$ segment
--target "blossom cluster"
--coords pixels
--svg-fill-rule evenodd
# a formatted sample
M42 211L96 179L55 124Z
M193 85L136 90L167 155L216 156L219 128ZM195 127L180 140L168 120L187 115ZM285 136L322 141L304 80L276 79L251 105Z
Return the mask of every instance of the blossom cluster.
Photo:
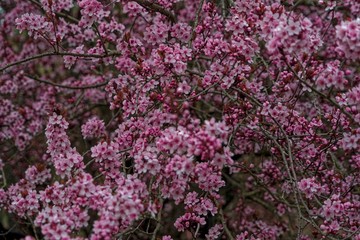
M46 36L47 34L51 32L51 23L47 21L45 17L37 14L29 13L31 14L27 13L21 16L21 18L17 18L16 21L17 28L22 32L22 31L27 30L29 35L34 37L34 39L38 39L37 38Z
M358 40L360 36L360 18L350 21L346 21L342 22L342 24L336 27L336 36L338 43L338 47L337 49L342 53L343 53L346 58L355 61L359 59L360 53L360 47L358 41Z
M231 0L212 1L194 0L44 0L18 1L3 0L0 4L0 225L1 235L22 234L24 239L88 239L92 240L109 239L231 239L243 240L266 239L360 239L360 170L360 19L360 3L351 0L329 1Z

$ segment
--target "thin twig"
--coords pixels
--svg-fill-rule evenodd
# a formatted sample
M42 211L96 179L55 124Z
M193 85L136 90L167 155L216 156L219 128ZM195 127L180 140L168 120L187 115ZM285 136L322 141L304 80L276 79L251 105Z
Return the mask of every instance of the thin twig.
M1 168L1 171L2 175L1 176L3 180L3 183L2 188L5 188L7 185L7 180L5 174L5 172L3 168Z
M71 56L85 58L103 58L111 56L119 56L122 54L119 52L115 52L107 54L109 55L103 54L85 54L66 52L46 52L48 53L44 53L36 55L16 61L5 66L1 68L0 67L0 72L2 72L11 67L37 59L49 56Z
M144 0L133 0L137 3L143 7L147 9L150 9L156 12L158 12L163 15L167 17L171 22L176 22L176 18L174 14L169 11L165 9L161 6L155 3L146 1Z
M195 36L195 30L198 24L199 18L204 1L205 0L201 0L200 4L197 10L194 22L192 28L191 36L188 44L190 48L192 45L192 41L194 40Z
M12 227L5 232L1 233L0 232L0 236L6 236L7 235L16 227L17 223L15 223Z
M28 216L27 216L31 224L32 228L33 229L36 240L37 240L41 239L39 238L37 233L36 228L32 219Z
M108 81L106 81L102 83L92 85L82 86L74 86L64 85L41 79L33 76L28 75L24 75L27 77L33 80L43 83L51 85L57 87L69 89L87 89L96 88L104 86L108 84Z
M161 225L162 213L163 204L163 200L161 197L160 202L160 207L157 217L157 222L156 227L153 233L151 240L156 240L156 237L157 233L160 229Z
M93 29L94 27L95 31L99 37L103 50L104 48L105 55L108 55L108 50L106 48L105 43L103 37L102 37L100 32L96 24L95 23Z
M223 226L225 232L229 240L234 240L234 237L233 237L231 232L227 226L227 225L224 215L221 205L220 207L218 203L215 199L216 206L217 204L219 209L219 214L221 222Z

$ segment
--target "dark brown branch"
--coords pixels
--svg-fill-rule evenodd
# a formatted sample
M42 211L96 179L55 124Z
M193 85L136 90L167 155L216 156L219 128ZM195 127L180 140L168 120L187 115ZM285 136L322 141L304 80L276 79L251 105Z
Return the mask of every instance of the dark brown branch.
M155 3L150 2L143 0L133 0L137 3L143 7L147 9L150 9L156 12L158 12L165 16L172 22L176 22L176 18L174 14L169 11L165 9L161 6Z
M43 83L51 85L57 87L63 88L76 90L81 89L88 89L101 87L106 85L108 82L106 81L102 83L92 85L82 86L74 86L64 85L41 79L33 76L27 75L25 76L33 80Z
M105 54L108 55L108 52L106 47L105 44L103 37L101 35L101 33L100 33L96 24L94 24L93 27L99 38L103 49L104 49Z
M231 232L228 227L224 216L223 210L221 206L219 206L219 204L215 199L215 202L218 207L219 213L218 211L220 219L224 230L226 235L227 235L227 239L232 240L234 240L234 237L233 237Z
M98 55L100 54L82 54L66 52L46 52L48 53L44 53L32 56L9 64L1 68L0 67L0 72L2 72L11 67L37 59L49 56L72 56L82 58L102 58L112 56L119 56L122 54L118 52L109 53L108 55L104 54Z
M199 18L199 16L201 12L204 1L205 0L201 0L200 4L196 13L195 19L193 25L191 35L189 42L189 45L191 48L192 44L193 39L194 41L195 35L195 30L198 24Z
M160 202L160 208L157 216L157 220L156 218L157 222L156 227L154 231L151 239L154 240L158 239L156 238L157 234L161 227L162 212L163 204L163 200L161 197Z

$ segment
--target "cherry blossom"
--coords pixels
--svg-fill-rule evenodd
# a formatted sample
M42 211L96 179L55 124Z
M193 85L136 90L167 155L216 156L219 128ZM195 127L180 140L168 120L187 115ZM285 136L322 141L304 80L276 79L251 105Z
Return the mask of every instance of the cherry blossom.
M335 1L223 0L215 1L193 0L77 0L41 0L19 1L2 0L0 5L0 213L2 234L21 233L24 239L164 239L227 239L231 240L280 239L359 239L360 101L360 74L358 61L360 57L360 2L348 0Z

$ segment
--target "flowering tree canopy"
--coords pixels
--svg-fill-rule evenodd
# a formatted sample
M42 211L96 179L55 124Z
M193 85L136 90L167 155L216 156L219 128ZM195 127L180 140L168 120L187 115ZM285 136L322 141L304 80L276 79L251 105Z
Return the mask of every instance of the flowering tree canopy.
M360 239L360 2L356 0L322 1L238 0L2 0L0 4L0 170L0 236L19 232L27 239L87 239L91 240L112 239L227 239L231 240L280 239Z

